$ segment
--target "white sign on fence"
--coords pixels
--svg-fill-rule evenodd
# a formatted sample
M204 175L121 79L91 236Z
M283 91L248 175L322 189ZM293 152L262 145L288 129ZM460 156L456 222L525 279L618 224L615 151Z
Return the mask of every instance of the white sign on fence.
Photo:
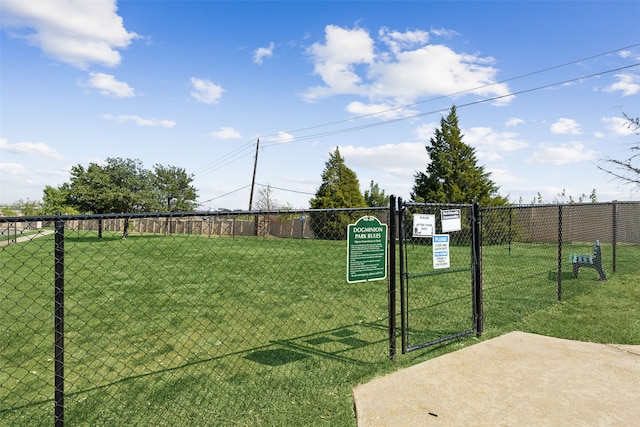
M415 214L413 220L413 237L431 237L435 234L436 222L435 215L431 214Z
M456 231L461 231L461 209L450 209L448 210L441 210L442 228L442 233Z
M433 268L435 269L450 268L449 236L450 235L445 234L438 235L433 235Z

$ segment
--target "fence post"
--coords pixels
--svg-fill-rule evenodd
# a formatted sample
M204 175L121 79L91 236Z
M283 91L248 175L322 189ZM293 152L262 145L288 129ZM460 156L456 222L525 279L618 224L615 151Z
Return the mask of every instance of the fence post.
M618 208L618 204L614 200L613 207L612 236L612 270L615 274L616 270L616 264L617 256L616 258L617 234L617 228Z
M559 303L562 299L562 205L558 205L558 236L557 273L557 300Z
M63 219L57 218L55 222L54 259L54 326L54 404L55 426L60 427L64 426L64 235L65 225Z
M404 247L406 243L405 240L404 219L406 207L403 206L403 201L401 197L397 197L398 228L399 246L399 258L400 264L399 268L400 282L401 330L401 342L402 354L407 354L407 325L406 302L405 285L406 287L405 268L406 268L405 261Z
M391 194L389 204L389 216L390 220L389 231L389 241L388 262L389 270L387 273L389 278L388 287L388 296L389 336L389 359L394 362L396 355L396 269L396 196Z
M473 309L474 327L478 337L482 335L483 331L483 294L481 258L481 243L480 210L478 202L473 202L472 207L472 261L473 303Z

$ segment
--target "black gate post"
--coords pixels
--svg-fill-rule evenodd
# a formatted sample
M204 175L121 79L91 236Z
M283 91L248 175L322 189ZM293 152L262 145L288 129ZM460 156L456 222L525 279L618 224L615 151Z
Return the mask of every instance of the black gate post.
M613 213L612 228L613 226L612 235L612 270L615 274L616 270L617 240L617 231L618 209L618 204L614 200L613 207Z
M389 216L390 220L389 231L389 242L388 261L389 269L387 273L389 278L388 285L388 296L389 336L389 359L394 362L396 355L396 268L396 228L397 224L396 209L396 196L391 194L389 204Z
M559 303L562 299L562 205L558 205L558 229L557 268L557 300Z
M397 201L398 229L399 245L399 259L400 265L399 269L400 283L400 292L401 324L401 342L402 354L407 354L407 324L406 301L406 293L405 289L406 285L405 271L406 267L405 262L405 228L404 223L405 209L402 198L398 196Z
M480 208L478 202L473 202L472 207L472 262L473 310L474 328L478 337L482 335L483 331L483 300L482 269L481 246Z
M54 294L54 404L55 426L60 427L64 426L64 233L65 225L63 220L58 217L55 221L54 265L54 285L55 289Z

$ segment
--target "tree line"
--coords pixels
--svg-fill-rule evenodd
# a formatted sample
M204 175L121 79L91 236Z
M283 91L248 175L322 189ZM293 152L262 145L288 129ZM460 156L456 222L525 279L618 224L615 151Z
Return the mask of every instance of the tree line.
M45 186L43 202L21 201L15 207L22 210L23 215L89 213L100 214L109 213L194 211L197 206L197 189L192 185L193 177L182 168L173 166L154 165L153 170L144 169L140 160L109 158L102 164L92 163L85 167L79 164L72 167L69 181L57 187ZM410 197L411 201L419 202L459 204L475 201L484 206L500 206L510 204L507 199L499 194L499 188L482 165L478 164L475 149L463 141L464 136L460 129L456 107L452 106L448 114L440 119L440 125L425 147L429 160L424 171L416 171ZM322 173L322 181L310 203L312 209L357 208L387 206L390 199L374 180L370 182L368 191L361 192L358 178L354 171L347 167L344 159L337 148L330 156ZM598 167L624 183L640 186L640 144L631 147L632 156L625 160L606 159L604 165ZM260 194L262 206L270 208L278 208L268 188ZM628 124L635 134L640 134L640 123L638 118L631 118L625 114ZM588 198L595 203L595 188ZM541 203L540 193L531 203ZM577 199L581 202L588 197L584 195ZM567 200L564 190L560 199ZM4 215L11 213L4 209Z
M79 164L71 168L69 181L55 187L45 186L42 202L20 202L16 208L20 209L23 215L47 215L84 213L97 214L165 211L165 212L194 211L197 206L197 190L192 184L193 176L187 173L185 169L174 166L154 165L153 170L144 169L141 161L121 158L108 158L103 164L90 163L86 168Z

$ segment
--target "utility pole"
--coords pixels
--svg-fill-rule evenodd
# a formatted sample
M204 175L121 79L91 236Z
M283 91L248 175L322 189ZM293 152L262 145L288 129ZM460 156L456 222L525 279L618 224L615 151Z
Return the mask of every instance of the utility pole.
M249 205L249 212L252 208L253 196L254 192L255 182L256 173L258 157L259 145L259 138L257 138L256 147L255 157L254 161L253 176L252 180L250 196Z

